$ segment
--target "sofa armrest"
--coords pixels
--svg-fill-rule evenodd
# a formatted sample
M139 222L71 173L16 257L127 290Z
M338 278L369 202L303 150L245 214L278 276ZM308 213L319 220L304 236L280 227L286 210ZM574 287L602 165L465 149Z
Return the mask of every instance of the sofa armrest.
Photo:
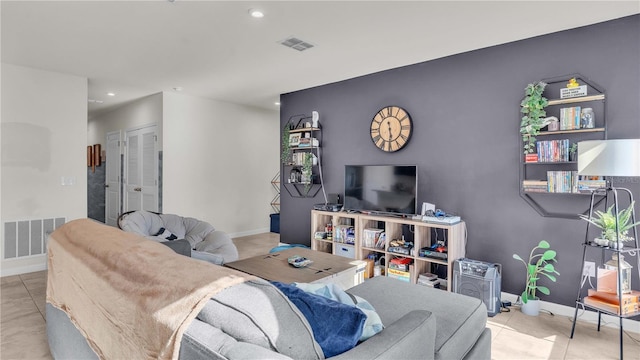
M330 358L335 360L366 359L433 359L435 350L436 320L431 312L423 310L415 310L409 312L395 322L384 328L384 330L352 349L337 356Z

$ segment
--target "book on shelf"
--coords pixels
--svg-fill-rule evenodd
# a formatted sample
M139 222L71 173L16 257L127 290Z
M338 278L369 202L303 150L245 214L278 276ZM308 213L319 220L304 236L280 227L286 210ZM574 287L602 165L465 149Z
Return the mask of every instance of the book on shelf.
M397 270L392 268L389 268L387 272L387 276L391 278L397 279L406 282L411 282L411 276L410 272L406 271Z
M302 138L301 137L300 142L298 145L299 148L305 147L309 147L313 146L314 147L318 147L319 145L319 143L317 139L315 138Z
M525 162L528 163L533 163L538 162L538 154L526 154L525 157Z
M523 190L526 192L547 192L547 181L545 180L523 180L522 183Z
M606 188L606 180L595 180L579 179L578 182L577 186L578 188L578 192L589 193L595 190L602 188Z
M569 143L569 139L563 139L559 140L538 141L536 142L537 160L539 162L565 162L569 161L569 151L570 147Z
M578 193L578 182L579 176L577 175L577 171L547 171L547 191L554 193Z
M620 306L616 304L613 304L591 296L588 296L583 299L584 304L598 309L603 310L620 315L626 315L635 313L639 311L639 303L630 303Z
M580 128L580 119L581 109L580 105L575 107L560 108L560 130L574 130Z

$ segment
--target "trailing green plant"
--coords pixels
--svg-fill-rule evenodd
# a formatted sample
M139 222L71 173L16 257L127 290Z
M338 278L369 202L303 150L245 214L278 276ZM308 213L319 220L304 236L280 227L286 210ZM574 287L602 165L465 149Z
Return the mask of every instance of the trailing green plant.
M312 179L313 154L311 153L305 153L303 162L302 171L302 177L307 179L306 180L304 186L304 193L308 193L311 187Z
M281 162L285 164L288 163L289 159L291 155L291 149L289 141L290 135L290 128L288 124L284 127L282 138L282 144L281 149L282 147L281 158Z
M537 283L541 276L542 275L546 277L551 281L556 282L556 278L555 275L559 275L552 262L557 262L556 257L556 251L550 249L550 245L546 240L541 240L537 246L532 249L527 263L519 256L517 254L513 254L513 258L524 263L526 268L526 283L525 290L521 293L522 302L526 304L530 300L537 300L536 291L549 296L550 290L544 286L539 286ZM540 249L545 250L541 253L537 253L535 252Z
M541 81L529 84L525 87L525 96L521 102L521 112L523 115L521 123L520 131L524 145L524 154L536 152L536 136L540 133L540 129L549 124L545 121L546 113L544 109L548 104L548 100L542 95L547 84Z
M640 221L635 223L630 223L634 204L634 200L629 206L629 207L620 211L617 216L618 230L617 237L616 234L616 217L613 213L613 211L615 204L607 208L606 212L600 211L595 211L595 215L593 219L585 215L580 215L580 218L589 222L602 230L601 235L602 238L610 241L630 241L635 239L627 235L629 230L635 226L640 225Z

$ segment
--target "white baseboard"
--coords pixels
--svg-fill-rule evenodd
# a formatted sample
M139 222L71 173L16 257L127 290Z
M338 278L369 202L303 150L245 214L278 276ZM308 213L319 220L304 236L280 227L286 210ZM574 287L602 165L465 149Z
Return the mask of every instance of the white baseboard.
M258 229L246 231L234 233L229 233L229 237L234 238L248 236L266 233L270 232L270 228L262 228Z
M559 316L564 316L573 319L575 312L575 308L541 300L540 305L541 312L545 310ZM598 316L597 312L588 310L586 312L579 308L578 313L578 318L579 320L597 324L598 320ZM629 319L623 319L623 324L624 330L640 334L640 321L637 321ZM619 326L619 318L617 317L603 314L602 317L601 325L617 329ZM501 301L509 301L513 304L515 304L519 295L501 292Z
M10 276L23 274L35 272L40 271L47 270L47 266L46 262L42 264L27 265L29 266L12 267L8 269L0 268L0 277Z

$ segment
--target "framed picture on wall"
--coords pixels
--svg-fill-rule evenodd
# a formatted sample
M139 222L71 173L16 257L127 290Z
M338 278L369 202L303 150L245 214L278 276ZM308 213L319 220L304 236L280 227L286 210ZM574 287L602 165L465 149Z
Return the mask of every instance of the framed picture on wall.
M93 151L93 147L91 146L87 146L87 165L88 167L92 167L94 163L93 161L94 159Z
M289 139L289 145L292 146L297 146L300 144L301 134L299 133L293 133L295 134L290 134Z

